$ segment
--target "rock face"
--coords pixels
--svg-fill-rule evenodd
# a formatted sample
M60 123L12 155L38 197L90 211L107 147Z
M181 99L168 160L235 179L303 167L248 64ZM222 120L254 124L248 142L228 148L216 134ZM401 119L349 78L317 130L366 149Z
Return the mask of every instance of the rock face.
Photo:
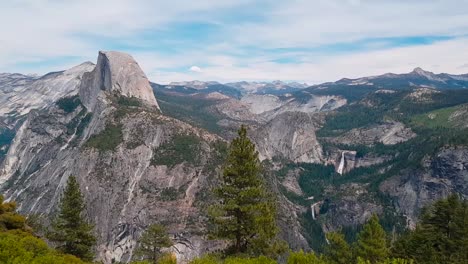
M315 132L318 122L317 118L307 113L295 112L286 112L276 117L256 131L252 133L262 160L267 159L273 159L277 158L290 160L296 162L321 163L323 159L321 146L316 139Z
M31 113L19 130L0 169L0 190L7 198L18 202L20 212L50 215L55 213L60 196L69 175L77 176L87 204L87 216L95 225L95 231L98 236L98 256L105 263L130 260L141 232L151 223L158 222L166 225L175 242L171 250L175 252L179 260L183 262L207 251L216 249L220 243L203 238L206 221L203 207L209 197L208 188L215 179L217 163L213 163L218 152L212 145L222 139L205 131L160 114L153 94L147 94L148 84L144 76L135 68L137 64L129 60L130 56L119 53L101 52L95 69L84 77L80 87L79 99L82 103L70 113L53 104L43 110ZM170 149L174 145L186 147L185 155L193 155L189 158L179 159L163 149ZM136 97L140 103L122 104L119 99L123 97Z
M29 112L33 110L42 109L52 104L59 99L68 96L76 94L82 78L83 74L90 71L94 68L94 64L90 62L86 62L65 71L50 73L40 77L36 76L17 74L10 74L4 73L0 74L0 165L3 160L17 131Z
M39 109L49 105L59 99L68 95L72 95L77 93L77 87L80 85L82 76L94 68L94 64L90 62L86 62L63 72L50 73L41 77L23 75L19 74L0 74L0 117L5 117L9 115L24 115L33 109Z
M365 198L367 194L366 186L358 184L352 183L341 186L336 190L334 190L334 194L340 195L340 199L331 205L328 211L328 216L330 220L327 228L331 231L335 231L344 226L354 226L365 223L374 213L381 214L383 210L382 206L377 203Z
M408 218L408 226L414 227L421 208L429 204L435 200L445 197L451 193L456 192L468 198L468 147L457 147L455 148L446 148L441 150L431 159L428 158L423 161L423 166L422 170L414 170L406 171L389 179L380 185L380 189L384 192L388 193L394 200L396 207Z
M357 141L360 144L369 145L373 145L377 143L381 143L385 145L394 145L399 143L404 142L416 136L416 135L411 129L406 127L400 122L390 122L392 121L377 125L365 128L353 129L341 136L329 139L332 142L348 145L354 145Z
M82 102L90 111L94 110L97 100L102 96L102 91L117 93L127 97L134 97L142 100L150 105L155 106L159 109L159 107L153 93L152 89L146 76L137 63L129 54L113 51L104 52L100 50L96 66L93 71L83 76L79 92Z
M338 163L335 166L337 173L341 175L347 172L348 172L355 167L356 163L356 151L341 151L341 156Z

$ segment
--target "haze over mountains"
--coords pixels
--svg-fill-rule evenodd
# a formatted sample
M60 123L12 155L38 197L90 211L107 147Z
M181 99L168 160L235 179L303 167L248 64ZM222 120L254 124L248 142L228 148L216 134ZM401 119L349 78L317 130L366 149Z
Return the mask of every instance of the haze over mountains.
M58 196L70 174L76 176L88 204L87 215L96 225L99 258L106 263L130 260L141 232L152 222L164 222L176 244L171 249L181 261L186 261L222 246L222 242L207 240L206 206L213 200L209 190L217 183L227 144L241 124L246 124L263 162L269 187L278 197L281 235L293 249L320 249L325 243L324 233L344 228L351 237L374 212L380 215L386 229L398 231L414 227L420 209L425 205L452 192L468 197L468 142L466 138L468 111L468 75L435 74L418 68L408 74L390 74L354 79L345 79L316 85L282 82L244 82L228 83L189 81L162 85L150 82L133 57L122 52L99 52L96 64L84 63L68 70L37 76L0 73L0 190L7 198L18 202L20 212L51 215L56 212Z

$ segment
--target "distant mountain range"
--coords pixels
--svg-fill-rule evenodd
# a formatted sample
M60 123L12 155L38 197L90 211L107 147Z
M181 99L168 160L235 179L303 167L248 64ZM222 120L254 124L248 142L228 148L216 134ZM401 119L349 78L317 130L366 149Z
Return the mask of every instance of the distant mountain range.
M173 82L167 85L163 85L157 84L156 86L163 89L168 89L179 92L191 94L194 93L205 93L218 92L227 96L239 98L243 95L248 94L265 94L280 95L293 94L302 90L312 94L323 95L327 94L332 95L343 95L350 94L348 99L355 99L357 94L359 97L368 92L380 89L389 89L394 90L407 89L413 87L421 87L437 89L464 89L468 88L468 74L457 75L444 73L437 74L421 69L419 67L408 73L399 74L389 73L375 76L363 77L354 79L344 78L334 82L329 82L313 85L309 85L305 83L276 81L270 82L253 82L243 81L227 83L221 83L214 81L196 81ZM352 88L353 92L349 92Z

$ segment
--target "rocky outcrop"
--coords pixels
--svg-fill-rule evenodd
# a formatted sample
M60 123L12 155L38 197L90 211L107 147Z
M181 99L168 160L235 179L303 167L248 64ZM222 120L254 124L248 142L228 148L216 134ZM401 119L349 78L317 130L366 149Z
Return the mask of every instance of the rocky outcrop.
M104 92L115 93L128 97L132 97L137 98L152 106L159 108L152 89L146 76L137 63L129 54L113 51L100 51L96 66L93 71L84 75L79 91L82 102L90 111L94 110L97 101L105 97Z
M394 145L408 140L415 137L417 135L409 128L400 122L390 121L382 124L374 125L369 127L359 128L353 129L340 136L332 138L326 138L326 140L335 143L347 145L356 145L357 143L367 145L373 145L377 143L381 143L385 145Z
M17 74L0 74L0 117L15 116L25 115L34 109L41 109L51 104L62 97L76 94L81 81L82 76L94 68L94 64L90 62L86 62L68 70L60 72L50 73L40 77ZM7 123L12 123L16 119L10 119Z
M355 226L363 224L375 213L380 215L383 211L383 207L368 197L367 186L360 184L352 183L340 186L337 190L333 190L333 194L340 198L329 204L329 208L327 212L327 224L326 231L335 231L344 226Z
M27 214L31 213L54 214L62 191L69 176L73 175L77 177L88 206L86 216L93 222L98 239L98 258L106 263L130 260L141 232L151 223L158 222L166 225L175 242L171 249L182 263L207 251L214 250L223 243L207 240L203 237L206 221L203 207L209 198L208 188L212 185L218 164L214 162L218 152L213 146L220 138L175 119L162 115L157 108L153 94L147 94L147 80L135 68L137 64L128 60L130 56L119 53L100 52L99 61L95 69L84 77L80 87L81 103L70 113L53 104L41 111L31 112L19 130L0 169L0 191L10 200L15 200L18 204L20 212ZM193 157L181 158L160 150L176 144L185 144L184 137L191 142L184 154ZM123 97L136 99L130 104L122 103L117 99Z
M253 138L257 146L261 159L273 159L277 158L290 160L296 162L320 163L323 159L321 146L317 140L315 134L319 122L319 118L313 115L299 112L288 112L279 115L257 130L252 132Z
M400 174L393 177L381 184L380 189L384 192L388 194L393 198L396 208L408 218L408 227L414 227L421 208L429 204L435 200L445 197L451 193L456 192L468 198L468 147L452 147L443 149L431 158L428 157L422 161L422 169L418 170L410 170L404 171Z

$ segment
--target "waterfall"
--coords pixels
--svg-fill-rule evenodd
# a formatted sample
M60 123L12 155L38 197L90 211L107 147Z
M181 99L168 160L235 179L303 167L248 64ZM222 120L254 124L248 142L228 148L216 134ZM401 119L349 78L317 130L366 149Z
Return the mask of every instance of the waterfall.
M322 202L317 202L315 203L310 206L311 210L311 215L313 220L314 219L315 221L316 217L315 206L321 203Z
M341 176L342 175L344 171L345 161L345 153L346 152L342 151L341 156L341 158L339 166L337 170L337 174L338 172Z

